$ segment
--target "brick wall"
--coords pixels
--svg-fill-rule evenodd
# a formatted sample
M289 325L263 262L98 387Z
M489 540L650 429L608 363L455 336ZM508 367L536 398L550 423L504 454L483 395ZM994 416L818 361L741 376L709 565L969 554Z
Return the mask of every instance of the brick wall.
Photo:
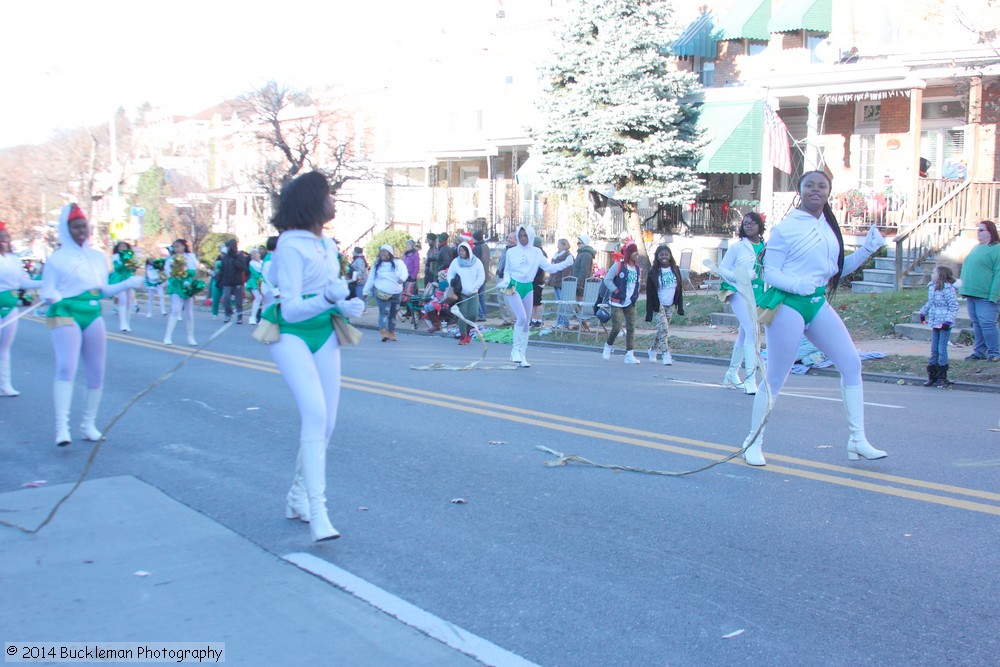
M822 134L833 135L849 135L853 133L855 116L855 103L851 103L829 106L826 110L824 126L822 129Z
M904 133L909 130L910 108L910 99L907 95L900 97L893 97L884 99L881 103L880 126L880 133Z
M718 47L714 78L714 87L721 87L739 83L739 67L737 63L737 58L743 55L743 41L723 41L718 43Z

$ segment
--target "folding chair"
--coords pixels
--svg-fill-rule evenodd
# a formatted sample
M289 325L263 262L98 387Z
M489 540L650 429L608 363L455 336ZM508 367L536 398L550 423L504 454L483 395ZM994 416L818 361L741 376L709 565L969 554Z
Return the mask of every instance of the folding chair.
M697 291L690 277L693 250L689 248L681 251L680 260L678 266L681 275L682 281L686 281L690 285L691 289Z
M597 299L604 279L591 277L585 280L582 300L578 304L578 308L577 317L580 323L577 340L580 341L582 333L586 332L594 334L595 338L603 332L606 336L607 332L605 325L596 317L593 311L593 306Z

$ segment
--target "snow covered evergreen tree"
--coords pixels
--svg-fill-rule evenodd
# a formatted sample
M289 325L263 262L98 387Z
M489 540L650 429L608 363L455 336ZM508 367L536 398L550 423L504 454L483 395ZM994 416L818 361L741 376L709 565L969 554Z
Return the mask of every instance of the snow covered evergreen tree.
M577 8L567 17L565 29L550 62L542 70L550 84L545 96L538 102L542 121L530 131L536 143L534 153L541 158L540 174L556 189L582 187L602 191L611 186L625 211L630 233L643 248L637 208L638 199L649 197L662 204L691 202L704 186L695 172L702 144L697 127L698 109L677 101L700 86L694 74L676 71L670 46L679 34L671 0L577 0Z

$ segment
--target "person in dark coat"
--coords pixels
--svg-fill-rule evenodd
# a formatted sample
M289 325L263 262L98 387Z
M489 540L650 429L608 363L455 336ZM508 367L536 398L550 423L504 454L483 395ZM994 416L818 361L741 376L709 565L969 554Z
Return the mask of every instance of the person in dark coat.
M478 316L477 321L481 322L485 321L486 315L486 300L485 296L486 284L489 280L491 263L490 250L489 246L485 240L485 235L483 231L478 230L473 233L473 254L479 259L483 266L485 275L485 283L479 288L478 301Z
M238 250L238 244L234 238L226 242L227 252L222 256L220 275L220 282L222 289L222 300L225 310L225 320L227 324L231 319L233 312L233 302L234 300L237 317L237 324L242 324L243 318L244 285L249 271L249 254Z
M577 278L577 288L578 298L582 297L585 280L593 276L593 268L596 251L590 245L590 240L589 236L585 234L581 234L578 238L577 245L577 254L572 267L572 277Z

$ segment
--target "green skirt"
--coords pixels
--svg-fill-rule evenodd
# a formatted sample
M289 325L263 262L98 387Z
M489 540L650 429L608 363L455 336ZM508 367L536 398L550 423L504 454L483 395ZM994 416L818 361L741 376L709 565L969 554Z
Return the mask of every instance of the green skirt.
M278 325L280 333L293 335L302 339L307 345L311 353L317 352L326 342L334 332L332 315L337 311L333 308L301 322L290 323L281 316L280 303L275 303L267 307L261 315L261 319Z
M76 323L82 331L101 316L101 308L100 301L102 293L98 290L91 290L81 294L63 299L49 306L47 313L46 325L50 328L56 328L62 326L67 326Z

